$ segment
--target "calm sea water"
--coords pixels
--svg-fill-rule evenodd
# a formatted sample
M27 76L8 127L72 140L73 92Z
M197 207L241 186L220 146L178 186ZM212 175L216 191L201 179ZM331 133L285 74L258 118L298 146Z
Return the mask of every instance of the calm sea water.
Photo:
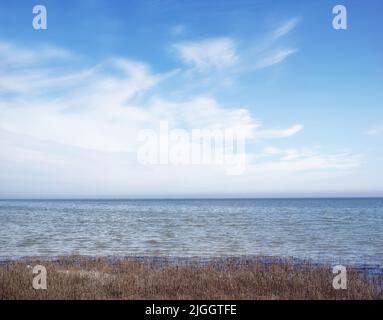
M243 199L239 200L46 200L0 201L0 258L5 259L26 256L52 256L72 254L118 256L138 255L177 256L187 257L194 256L206 257L228 255L260 255L307 258L317 261L334 261L346 263L383 265L383 199Z

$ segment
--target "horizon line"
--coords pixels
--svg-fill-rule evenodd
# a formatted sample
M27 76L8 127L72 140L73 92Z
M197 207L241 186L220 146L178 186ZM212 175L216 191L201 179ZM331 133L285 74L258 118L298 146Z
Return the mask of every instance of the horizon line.
M316 199L320 200L321 199L383 199L383 195L367 196L357 195L359 196L348 196L344 195L342 196L241 196L214 196L181 196L183 197L175 196L154 196L116 197L31 197L9 198L1 198L0 196L0 201L48 201L71 201L75 200L94 201L98 200L111 201L138 200L269 200L273 200Z

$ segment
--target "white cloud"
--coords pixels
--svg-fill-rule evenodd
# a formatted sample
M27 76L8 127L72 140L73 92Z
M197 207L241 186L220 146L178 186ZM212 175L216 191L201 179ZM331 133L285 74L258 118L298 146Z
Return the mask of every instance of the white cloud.
M299 124L296 124L289 128L285 129L275 129L261 130L255 134L258 139L283 138L289 137L294 135L303 129L303 125Z
M259 69L267 68L281 63L299 50L284 46L278 45L278 41L295 29L300 19L295 17L286 21L267 35L266 39L261 41L257 40L249 39L245 42L232 38L225 37L217 38L209 38L196 41L192 41L177 43L172 46L173 51L182 62L192 71L204 72L207 78L204 79L203 83L228 83L232 84L234 78L241 74L253 72Z
M274 53L269 54L261 58L256 64L256 68L259 69L265 68L282 62L297 51L298 50L292 49L284 49L278 51Z
M23 48L17 47L10 43L0 41L0 69L10 68L14 69L26 66L33 64L39 64L47 61L48 60L52 61L59 59L72 59L76 56L73 53L67 50L53 46L41 46L38 50L34 50Z
M260 69L270 67L277 64L281 63L299 50L293 48L285 47L281 47L280 45L276 48L278 41L282 38L290 33L295 29L298 24L300 19L298 17L294 17L284 22L278 27L272 31L266 39L261 50L251 50L256 52L255 58L255 62L253 64L253 69Z
M172 128L188 129L217 127L224 128L240 128L245 130L250 138L257 142L274 138L284 138L292 136L302 130L302 125L296 125L283 129L264 129L246 107L236 105L224 106L211 96L204 94L182 95L174 98L160 87L169 80L177 87L179 73L171 71L159 74L154 72L148 64L121 58L110 59L88 69L51 69L49 62L51 56L47 56L36 65L33 59L24 59L25 71L10 68L0 74L0 150L0 194L5 195L19 194L60 195L107 195L154 194L170 192L203 192L208 191L223 192L227 186L239 192L250 191L268 184L273 178L273 169L279 173L296 171L300 168L311 170L320 168L324 170L350 168L358 163L345 162L347 155L324 155L319 153L303 155L297 151L284 152L274 149L275 155L281 157L258 163L250 163L245 176L235 180L227 180L225 171L216 166L159 167L143 167L136 162L137 134L142 129L158 128L160 121L168 120ZM22 53L25 49L13 46L6 55L12 56L12 50ZM33 56L34 51L29 49Z
M352 154L345 153L335 154L314 154L308 155L295 154L292 156L285 156L279 160L256 163L253 166L259 170L265 172L273 172L275 173L279 171L286 172L294 172L318 170L347 170L360 166L360 161L359 156Z
M295 171L293 172L312 170L331 170L335 169L340 170L348 170L359 166L361 161L361 156L348 152L339 152L328 154L321 152L320 148L300 148L302 149L293 148L283 149L270 146L264 148L261 154L257 159L262 160L253 164L259 169L271 171Z
M212 68L215 69L226 68L235 65L238 60L238 54L237 56L235 41L230 38L212 38L199 41L184 42L174 45L174 48L182 61L186 64L200 70L204 70Z
M101 152L135 152L137 132L142 129L156 127L162 119L166 119L175 127L185 127L189 129L216 126L223 128L242 127L251 133L258 125L245 108L224 108L213 98L206 96L188 96L176 101L153 95L152 89L177 73L154 74L147 64L122 58L108 59L90 70L69 72L62 69L61 73L54 72L47 66L35 65L30 61L27 74L18 70L10 70L0 76L1 91L15 94L10 98L0 100L0 128L12 133L24 135L34 139L45 140L65 145ZM135 101L145 95L149 95L145 103ZM22 50L17 47L17 52Z
M292 31L293 30L294 30L298 23L300 19L296 17L295 17L286 21L281 25L273 31L272 35L274 39L277 39L286 35Z
M227 109L220 106L212 97L199 96L179 102L174 102L162 99L155 99L151 107L150 112L160 118L167 119L175 125L182 124L190 129L193 128L218 127L225 128L233 128L237 126L242 126L247 127L250 131L258 127L257 123L252 117L248 110L241 108Z

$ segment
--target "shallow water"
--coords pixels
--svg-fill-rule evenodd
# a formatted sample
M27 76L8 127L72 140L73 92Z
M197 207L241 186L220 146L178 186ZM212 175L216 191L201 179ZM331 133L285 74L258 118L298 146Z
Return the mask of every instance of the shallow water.
M112 256L143 255L158 256L207 257L227 255L239 256L246 255L289 256L301 259L356 264L383 265L383 198L378 199L262 199L208 200L19 200L0 200L0 258L4 259L28 256L51 256L75 254Z

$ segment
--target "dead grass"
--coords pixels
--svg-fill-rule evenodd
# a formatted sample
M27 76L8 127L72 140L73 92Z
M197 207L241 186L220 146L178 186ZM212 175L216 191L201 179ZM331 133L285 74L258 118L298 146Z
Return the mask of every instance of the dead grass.
M112 262L105 258L92 259L83 257L64 257L54 261L41 260L19 261L0 265L0 299L188 299L382 299L381 280L368 280L362 275L352 269L347 270L348 286L347 290L335 290L332 286L333 275L331 267L320 267L308 264L296 265L288 261L277 261L266 264L256 260L249 262L241 263L229 260L222 260L212 261L206 264L192 263L185 265L177 265L173 263L164 263L157 265L148 261L140 262L128 260L120 260ZM38 264L44 265L47 270L47 290L36 290L32 288L32 267Z

